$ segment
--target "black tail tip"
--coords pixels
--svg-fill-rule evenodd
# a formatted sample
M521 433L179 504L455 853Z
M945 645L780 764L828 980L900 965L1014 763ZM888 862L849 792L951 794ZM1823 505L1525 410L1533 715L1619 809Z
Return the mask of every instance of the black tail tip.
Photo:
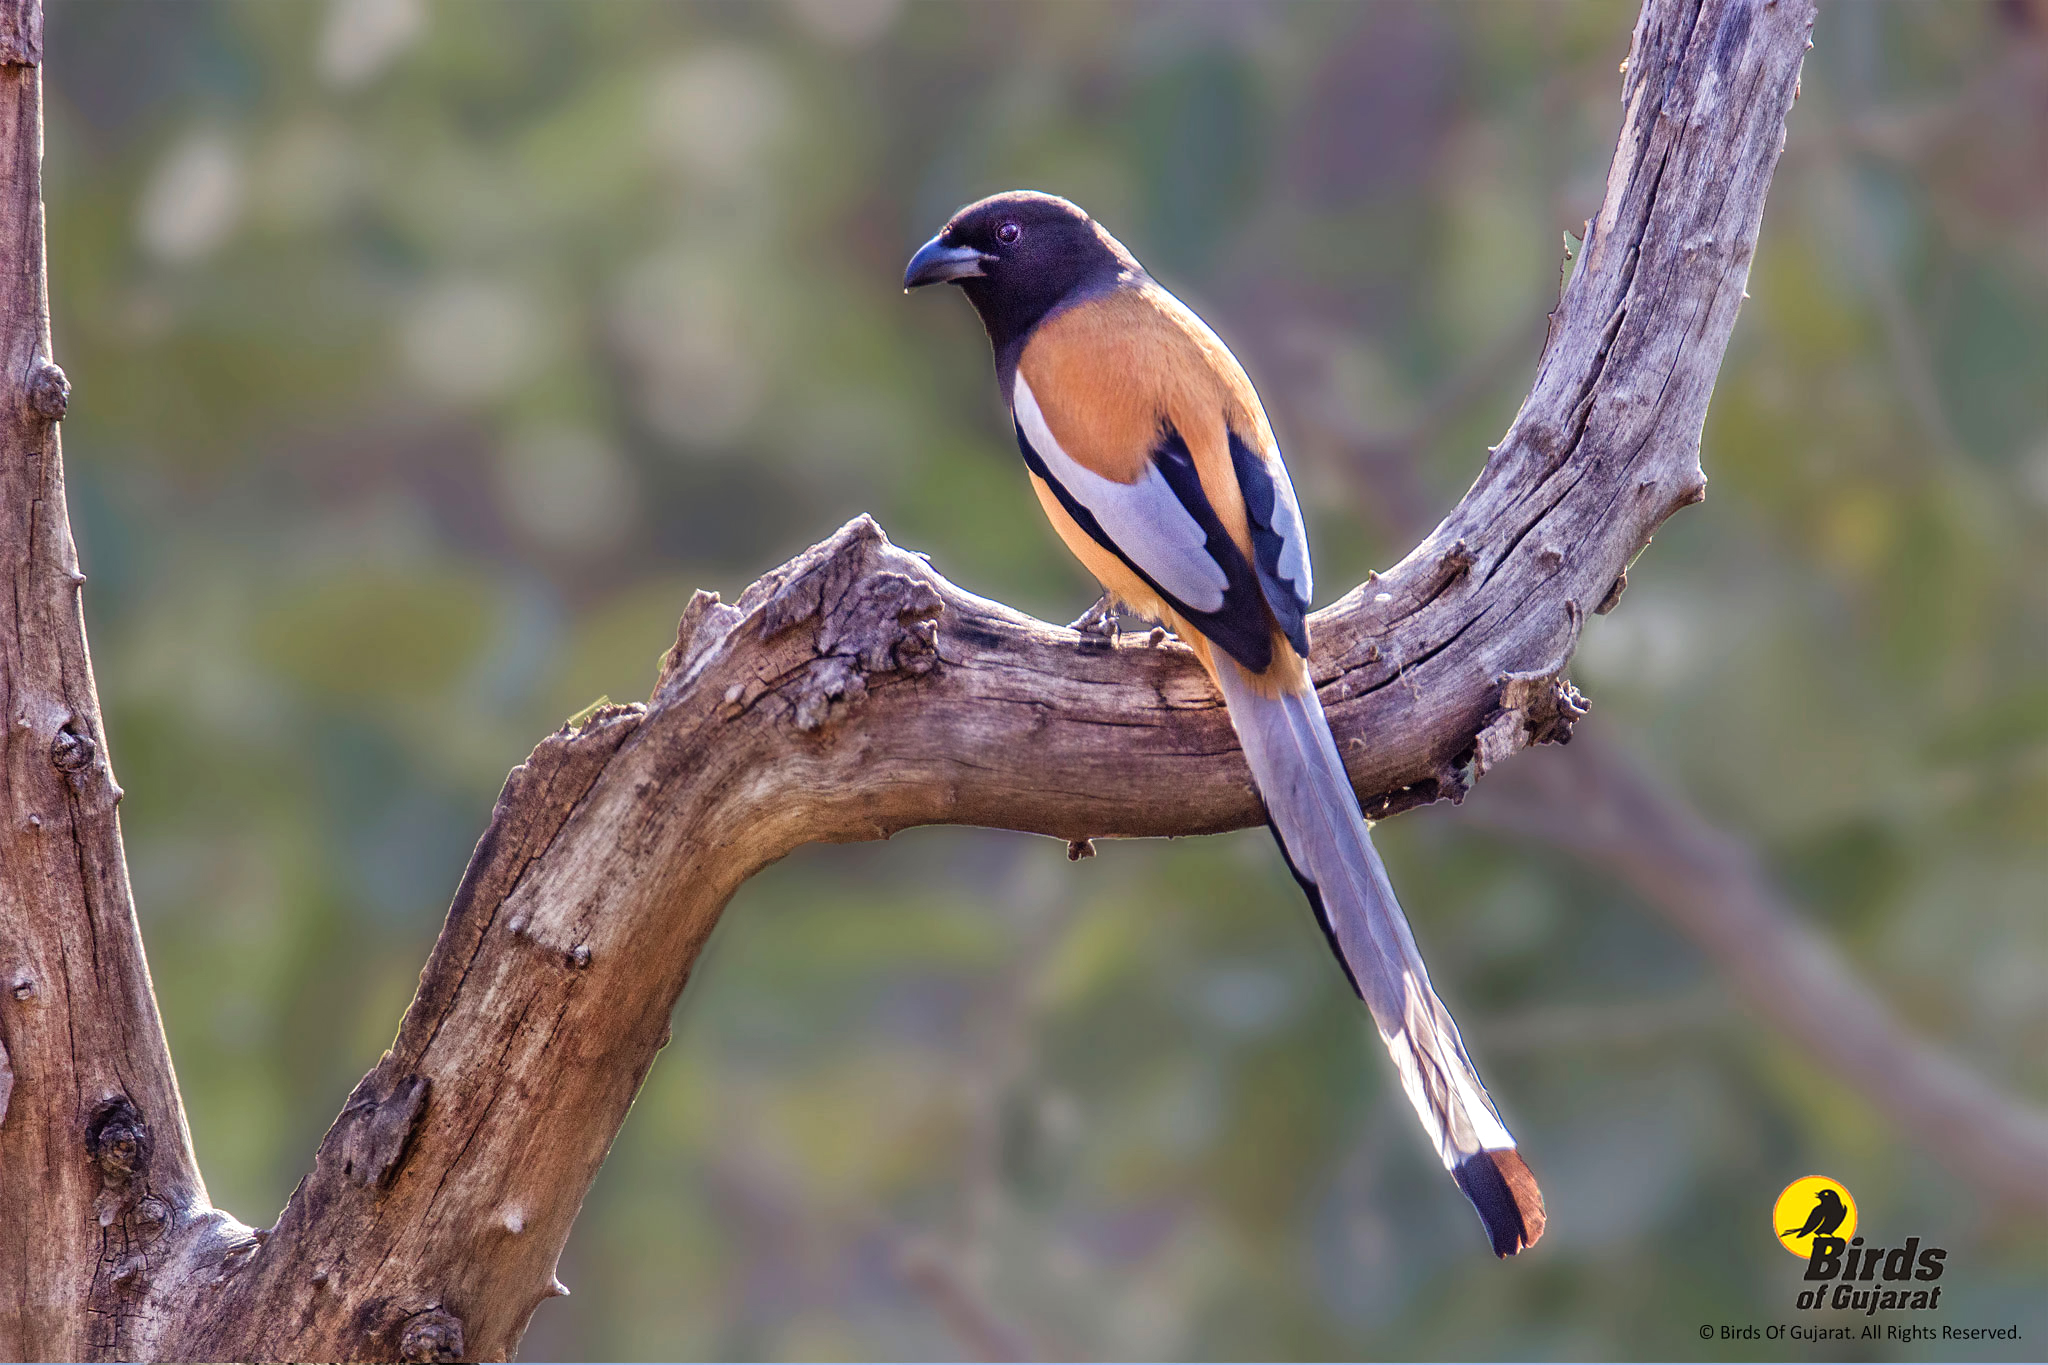
M1459 1187L1475 1207L1485 1227L1496 1256L1505 1258L1533 1246L1545 1231L1546 1215L1541 1192L1531 1171L1514 1149L1483 1151L1460 1162L1453 1172Z

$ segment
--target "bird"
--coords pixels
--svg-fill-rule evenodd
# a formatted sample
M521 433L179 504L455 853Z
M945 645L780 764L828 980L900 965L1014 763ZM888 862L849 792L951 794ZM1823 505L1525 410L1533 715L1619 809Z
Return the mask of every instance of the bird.
M1368 1009L1436 1153L1478 1213L1496 1256L1508 1257L1536 1243L1547 1221L1540 1189L1474 1068L1451 1015L1438 996L1376 850L1308 671L1312 570L1300 505L1265 411L1246 372L1215 331L1147 272L1128 249L1077 205L1051 194L1012 190L960 208L907 262L904 292L940 283L958 287L981 318L1032 490L1061 540L1103 587L1103 597L1074 627L1111 633L1120 607L1170 628L1192 651L1222 696L1284 857L1352 988Z
M1816 1205L1801 1226L1795 1229L1787 1229L1780 1235L1793 1238L1801 1238L1811 1235L1818 1237L1832 1235L1842 1224L1849 1210L1835 1190L1823 1187L1816 1192Z

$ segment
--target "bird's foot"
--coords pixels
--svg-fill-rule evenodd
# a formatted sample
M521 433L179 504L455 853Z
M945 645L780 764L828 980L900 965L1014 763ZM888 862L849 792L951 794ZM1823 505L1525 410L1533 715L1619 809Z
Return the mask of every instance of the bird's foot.
M1120 624L1114 597L1105 591L1100 599L1077 619L1069 624L1069 628L1085 636L1093 636L1105 641L1113 642L1120 635Z

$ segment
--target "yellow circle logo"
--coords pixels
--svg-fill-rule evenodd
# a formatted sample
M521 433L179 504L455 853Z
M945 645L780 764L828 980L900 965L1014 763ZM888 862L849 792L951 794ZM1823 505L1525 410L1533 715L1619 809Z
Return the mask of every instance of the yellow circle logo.
M1809 1259L1814 1238L1835 1237L1846 1243L1855 1233L1858 1223L1856 1202L1845 1187L1829 1177L1813 1175L1798 1179L1786 1187L1776 1199L1772 1213L1772 1231L1786 1250L1803 1261Z

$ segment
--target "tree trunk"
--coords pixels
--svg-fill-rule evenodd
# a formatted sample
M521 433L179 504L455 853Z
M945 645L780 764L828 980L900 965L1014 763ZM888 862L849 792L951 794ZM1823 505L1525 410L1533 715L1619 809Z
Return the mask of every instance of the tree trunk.
M0 8L0 262L0 577L0 748L7 776L0 803L0 1149L0 1356L86 1360L118 1353L136 1323L140 1290L167 1249L205 1247L226 1220L212 1211L195 1162L136 924L116 811L121 794L112 774L83 627L80 572L67 516L58 429L70 387L51 357L41 194L41 9L31 0L12 0Z
M40 10L33 0L0 0L0 258L7 260L0 563L0 681L7 779L0 817L0 1355L21 1358L447 1359L508 1357L543 1299L575 1214L656 1052L696 954L735 888L804 842L881 838L917 823L978 823L1068 838L1189 834L1243 827L1263 817L1223 708L1184 647L1159 637L1098 646L956 588L862 517L750 587L736 604L693 598L648 704L608 708L546 739L508 779L391 1050L356 1088L273 1229L253 1232L211 1208L193 1159L133 915L85 638L55 430L67 389L49 354L40 197ZM1584 705L1564 676L1586 614L1616 604L1630 563L1665 517L1704 496L1697 448L1709 396L1736 315L1812 22L1809 0L1646 0L1622 83L1624 119L1604 199L1550 326L1532 393L1470 492L1411 555L1314 617L1314 672L1354 781L1374 817L1450 797L1524 746L1565 740Z

